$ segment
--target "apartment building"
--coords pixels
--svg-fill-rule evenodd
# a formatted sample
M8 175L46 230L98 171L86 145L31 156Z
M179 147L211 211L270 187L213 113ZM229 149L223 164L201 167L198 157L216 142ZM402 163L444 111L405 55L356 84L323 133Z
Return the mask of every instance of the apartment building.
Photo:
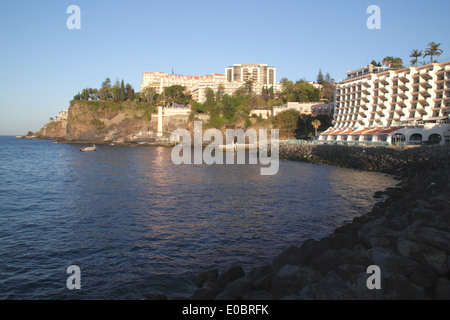
M195 86L200 83L209 83L216 84L225 83L226 79L225 75L214 73L210 75L198 76L172 75L156 71L157 72L147 72L143 74L143 79L141 85L141 93L146 87L154 88L158 94L162 93L165 87L176 85L180 85L185 87L189 92Z
M216 92L220 89L221 90L221 94L225 94L232 95L236 90L245 84L241 82L229 82L231 83L226 82L222 83L214 82L200 82L193 86L190 90L192 95L192 99L200 103L206 102L207 96L207 90L210 89Z
M319 140L336 141L375 141L386 142L394 144L399 142L412 143L420 143L427 141L443 144L450 144L450 125L449 121L450 109L450 61L440 63L434 63L421 66L404 68L397 70L390 70L372 65L347 73L347 78L339 83L336 88L336 98L334 114L334 126L321 134Z
M233 81L245 82L251 79L254 83L262 88L263 86L270 87L275 87L277 83L276 82L276 68L269 66L266 64L257 64L250 63L246 64L235 64L225 69L226 76L227 82L235 82Z
M184 86L192 94L193 99L201 103L206 102L206 90L209 88L216 92L220 87L224 94L232 95L236 90L244 85L246 81L253 80L253 92L259 93L264 88L268 88L273 87L275 95L281 93L281 85L276 82L276 68L263 64L237 64L232 67L225 68L226 75L215 73L209 75L197 76L173 75L156 71L157 72L148 72L144 73L141 85L141 92L148 88L154 88L158 94L162 93L165 87L176 85Z

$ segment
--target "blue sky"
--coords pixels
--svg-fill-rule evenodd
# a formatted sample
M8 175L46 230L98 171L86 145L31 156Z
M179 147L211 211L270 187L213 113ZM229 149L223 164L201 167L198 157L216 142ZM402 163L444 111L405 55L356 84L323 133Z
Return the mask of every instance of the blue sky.
M264 63L277 67L277 81L282 78L315 80L320 68L337 80L344 78L346 71L364 66L373 59L380 60L387 55L400 57L408 64L411 49L423 50L430 41L440 43L444 53L439 61L450 60L450 49L448 15L450 4L448 0L417 1L413 0L380 1L372 0L327 0L305 1L301 0L179 1L118 1L42 0L38 1L1 1L0 7L0 134L25 134L28 130L37 131L53 116L67 108L74 95L86 87L98 88L106 77L124 79L138 91L143 72L156 70L169 73L174 69L176 74L197 75L224 72L224 68L236 63ZM65 11L73 3L81 8L81 30L69 30L65 24L69 16ZM370 15L365 12L369 5L378 5L381 10L381 30L369 30L365 24Z

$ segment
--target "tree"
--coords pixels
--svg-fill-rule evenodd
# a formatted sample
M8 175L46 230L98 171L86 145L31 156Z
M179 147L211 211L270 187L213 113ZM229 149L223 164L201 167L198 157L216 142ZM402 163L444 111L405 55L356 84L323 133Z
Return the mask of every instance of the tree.
M102 83L101 88L99 92L100 99L103 100L107 100L111 98L111 81L109 77L103 82Z
M319 84L323 84L324 80L324 75L323 77L322 71L320 68L319 71L317 78L317 83Z
M397 69L403 67L403 63L402 59L397 57L388 56L384 58L382 62L383 64L384 65L390 69Z
M184 104L184 105L188 104L190 100L190 96L184 92L186 92L186 87L179 85L174 85L172 86L166 87L164 90L165 97L168 101L168 102L173 104L174 103Z
M271 86L268 91L269 91L269 99L274 99L274 90L273 86Z
M373 61L369 64L375 65L373 66L381 67L382 66L380 62L376 62L375 60L371 60Z
M223 84L219 84L217 89L216 96L216 101L220 101L221 99L221 98L225 92L225 88Z
M126 100L133 100L135 97L135 92L132 86L128 83L127 83L125 87Z
M120 94L119 99L120 97L120 101L125 101L126 99L126 95L124 81L122 78L120 89Z
M430 56L430 60L432 64L434 61L434 56L441 56L441 55L443 52L443 50L439 48L441 44L440 43L430 42L428 45L428 47L426 49L423 57L426 58L424 57Z
M299 120L300 116L300 113L296 110L292 109L288 109L288 110L283 111L276 115L274 119L273 123L280 131L280 135L284 136L288 138L292 137L294 136L297 129L297 124Z
M147 87L142 91L141 97L143 100L144 101L150 103L155 102L157 97L156 89L155 88Z
M206 98L205 107L208 109L212 108L214 106L215 102L215 96L214 92L211 88L207 88L206 91Z
M413 49L409 57L410 57L414 58L411 60L411 64L412 66L416 66L418 62L418 58L421 57L423 53L417 49L414 50Z
M392 56L388 56L386 57L382 60L382 64L386 66L386 67L390 69L392 68L393 60L394 58Z
M315 129L315 136L317 136L317 130L321 125L321 124L320 120L316 119L314 120L313 120L311 124L312 124L312 125Z
M249 77L247 81L245 81L244 86L247 90L248 95L249 94L252 94L253 90L253 82L254 82L252 77Z

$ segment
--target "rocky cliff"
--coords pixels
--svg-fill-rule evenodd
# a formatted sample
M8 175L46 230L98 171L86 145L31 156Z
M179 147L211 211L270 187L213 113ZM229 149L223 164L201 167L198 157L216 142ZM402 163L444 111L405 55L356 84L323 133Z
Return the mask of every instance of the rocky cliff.
M140 103L133 101L129 101L117 103L110 101L72 101L68 111L68 121L51 122L43 127L36 135L37 138L46 139L57 139L69 141L122 142L127 142L152 141L157 128L157 123L156 118L152 119L154 107L144 103ZM179 118L177 122L184 123ZM182 119L185 123L187 119Z
M39 131L34 135L36 138L43 139L63 139L66 137L67 121L51 121L51 122L47 124Z

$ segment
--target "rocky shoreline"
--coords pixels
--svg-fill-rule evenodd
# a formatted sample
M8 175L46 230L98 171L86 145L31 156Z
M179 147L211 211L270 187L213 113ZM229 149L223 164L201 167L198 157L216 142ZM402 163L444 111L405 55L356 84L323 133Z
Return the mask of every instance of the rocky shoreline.
M207 271L199 275L195 282L198 288L189 299L196 300L275 300L279 299L358 300L384 299L389 300L412 299L450 299L450 190L449 173L450 146L423 147L410 149L341 147L323 146L316 148L309 146L283 146L280 151L280 158L337 165L357 168L383 172L397 175L401 181L397 186L377 193L373 197L384 197L384 201L378 202L369 213L354 218L352 222L336 229L332 234L320 240L307 240L300 247L292 246L276 257L271 264L255 268L246 274L241 266L236 266L221 273L216 269ZM373 265L380 267L381 289L368 290L367 281L370 275L366 269Z

